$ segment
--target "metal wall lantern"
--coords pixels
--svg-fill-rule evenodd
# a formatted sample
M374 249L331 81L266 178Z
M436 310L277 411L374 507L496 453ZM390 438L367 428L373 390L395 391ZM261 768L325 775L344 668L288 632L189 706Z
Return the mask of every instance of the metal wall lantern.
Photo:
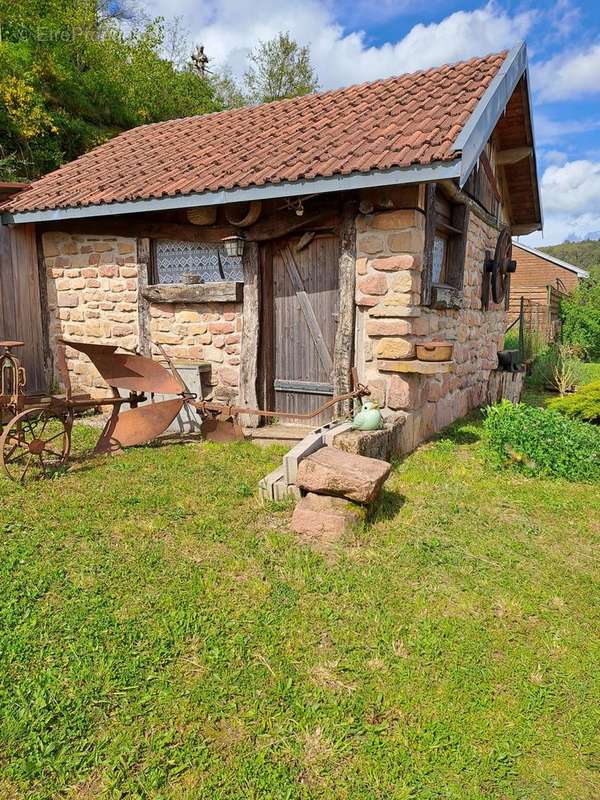
M241 258L243 255L245 243L245 237L238 235L233 235L222 239L227 257L237 257Z

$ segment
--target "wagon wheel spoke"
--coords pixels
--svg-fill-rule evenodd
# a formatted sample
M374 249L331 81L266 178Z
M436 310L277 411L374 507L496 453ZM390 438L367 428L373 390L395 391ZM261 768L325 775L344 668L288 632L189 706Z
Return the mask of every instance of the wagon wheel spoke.
M44 444L47 444L58 438L58 437L65 436L65 432L64 430L52 436L48 439L44 440Z
M31 464L31 462L33 458L33 453L30 453L22 473L19 479L21 483L22 482L23 482L25 478Z
M16 442L8 453L4 458L5 462L9 463L22 455L20 452L13 458L12 457L17 449L22 450L25 448L20 442Z

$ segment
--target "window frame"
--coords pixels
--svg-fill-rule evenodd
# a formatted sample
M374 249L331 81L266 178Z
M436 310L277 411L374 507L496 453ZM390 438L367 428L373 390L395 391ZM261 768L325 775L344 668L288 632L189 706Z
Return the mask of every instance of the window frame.
M219 248L220 243L212 241L200 241L162 236L156 236L150 240L148 270L149 276L149 283L156 286L164 286L177 285L173 282L169 283L160 281L160 269L158 255L158 244L161 242L183 243L203 247ZM221 264L222 275L217 280L211 281L201 280L202 285L224 283L244 283L243 258L240 258L239 271L240 277L226 277L224 270L224 265Z
M455 202L438 184L426 184L426 201L425 244L422 283L422 305L438 308L460 308L462 304L469 211L468 204ZM434 281L434 256L435 240L442 237L446 243L442 267L440 271L439 279Z

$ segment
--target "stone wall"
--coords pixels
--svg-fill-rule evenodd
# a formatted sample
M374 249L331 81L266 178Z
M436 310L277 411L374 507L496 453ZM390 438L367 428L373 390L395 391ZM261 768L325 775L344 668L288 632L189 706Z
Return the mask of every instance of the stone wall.
M42 242L47 279L50 326L50 345L55 356L58 337L99 344L113 344L133 351L139 346L138 277L137 244L134 238L45 233ZM175 362L192 363L208 361L212 367L207 383L215 398L235 400L238 392L241 331L241 304L223 303L207 303L194 305L151 304L148 308L148 332L151 340L160 343ZM106 395L107 387L87 357L78 351L67 347L67 362L74 391L86 392L96 397ZM159 351L155 349L154 357L160 357Z
M242 319L242 303L218 303L214 302L199 304L151 304L149 310L149 335L152 342L159 343L175 363L191 363L205 360L211 363L211 372L206 381L215 400L236 401L238 396ZM155 348L154 357L160 357L159 351Z
M503 305L481 310L481 297L485 251L494 249L499 232L474 213L470 214L468 231L462 304L460 309L436 309L420 306L422 257L424 246L424 215L420 210L385 211L357 219L357 361L361 379L369 384L377 400L391 412L409 414L410 422L406 427L405 449L410 449L433 433L486 401L490 372L497 367L497 351L502 347L506 315ZM416 343L432 340L448 340L454 344L453 365L447 371L429 375L402 371L409 366L405 362L415 358Z

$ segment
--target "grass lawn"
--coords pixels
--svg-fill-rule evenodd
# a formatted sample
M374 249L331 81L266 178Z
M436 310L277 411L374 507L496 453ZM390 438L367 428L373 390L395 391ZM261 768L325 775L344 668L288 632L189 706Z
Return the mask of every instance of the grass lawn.
M600 495L593 487L495 472L483 463L478 422L464 421L396 466L374 521L333 553L319 555L285 531L290 509L284 505L260 506L254 495L258 479L278 463L282 450L261 450L249 444L148 447L88 462L63 477L23 489L0 479L0 798L258 798L448 799L595 800L600 796L600 601L597 554L600 535ZM86 442L98 433L80 428L77 435Z

